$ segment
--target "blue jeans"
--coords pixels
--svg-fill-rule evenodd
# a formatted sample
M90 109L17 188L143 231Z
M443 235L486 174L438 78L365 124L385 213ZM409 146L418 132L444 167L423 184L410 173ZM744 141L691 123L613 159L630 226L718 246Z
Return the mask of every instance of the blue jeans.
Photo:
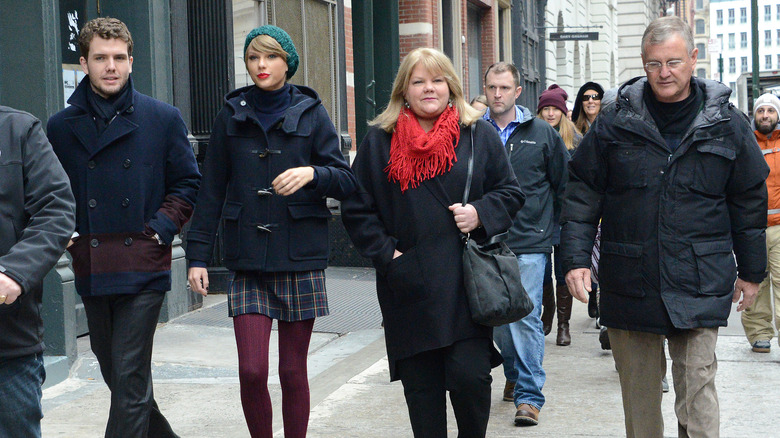
M546 379L546 374L542 366L545 346L543 329L543 325L541 321L543 278L547 256L545 253L517 254L523 286L534 304L534 310L527 316L519 321L494 328L494 339L499 348L504 359L504 372L508 381L516 381L514 393L515 406L525 403L541 409L545 401L542 389Z
M42 385L45 379L45 371L43 357L41 353L10 359L0 359L0 437L29 438L41 438L41 420L43 416L41 403L42 391Z

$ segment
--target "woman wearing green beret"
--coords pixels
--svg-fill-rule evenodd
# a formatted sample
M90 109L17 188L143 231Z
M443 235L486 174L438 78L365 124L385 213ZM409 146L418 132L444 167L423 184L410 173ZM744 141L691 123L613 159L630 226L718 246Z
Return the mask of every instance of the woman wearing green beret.
M242 407L252 437L272 437L272 406L267 384L269 365L269 341L273 319L278 320L279 358L279 376L282 392L282 409L285 437L305 437L310 407L306 357L315 317L328 315L324 270L327 266L328 246L327 223L330 213L326 205L326 197L343 199L355 190L356 181L340 149L339 137L316 92L310 88L287 83L298 67L298 55L289 34L278 27L267 25L253 30L247 35L244 52L245 66L254 84L229 93L215 121L203 166L203 179L187 243L187 258L190 264L188 279L192 289L205 296L208 290L207 261L211 259L218 223L223 220L224 265L235 274L228 291L229 313L233 320L238 352Z

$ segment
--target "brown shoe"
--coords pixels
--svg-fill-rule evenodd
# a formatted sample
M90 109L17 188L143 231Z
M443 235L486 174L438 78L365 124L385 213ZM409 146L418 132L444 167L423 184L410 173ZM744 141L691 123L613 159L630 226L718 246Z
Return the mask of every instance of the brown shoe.
M525 403L518 405L514 421L516 426L533 426L538 424L539 416L539 410L531 405Z
M516 383L511 381L507 380L505 384L505 387L503 393L503 401L512 402L514 401L514 390Z

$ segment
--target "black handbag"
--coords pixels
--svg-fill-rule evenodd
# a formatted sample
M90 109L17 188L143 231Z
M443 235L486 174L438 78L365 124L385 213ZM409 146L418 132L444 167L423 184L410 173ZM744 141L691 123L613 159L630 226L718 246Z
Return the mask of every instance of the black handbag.
M475 241L467 234L462 235L464 243L463 260L464 284L473 322L488 326L498 326L520 320L532 312L534 305L521 283L521 274L516 256L501 239L506 232L480 244ZM473 126L471 130L471 154L469 158L467 179L462 204L467 205L473 173L475 148Z

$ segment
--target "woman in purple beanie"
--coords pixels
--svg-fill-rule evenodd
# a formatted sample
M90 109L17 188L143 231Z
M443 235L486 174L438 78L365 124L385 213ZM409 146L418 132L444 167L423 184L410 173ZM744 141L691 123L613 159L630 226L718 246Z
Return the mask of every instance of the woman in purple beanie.
M570 345L571 341L569 326L572 304L572 297L569 293L564 278L564 274L560 270L560 264L558 254L558 246L560 238L560 227L556 226L553 235L553 255L555 263L553 267L549 255L545 273L543 291L543 310L542 319L545 335L551 333L553 317L557 313L558 319L558 328L556 340L556 344L560 346ZM540 95L537 110L537 117L547 121L561 136L568 151L572 154L582 138L574 125L566 116L568 109L566 103L569 94L555 83ZM552 282L552 271L554 266L556 283L554 293Z

